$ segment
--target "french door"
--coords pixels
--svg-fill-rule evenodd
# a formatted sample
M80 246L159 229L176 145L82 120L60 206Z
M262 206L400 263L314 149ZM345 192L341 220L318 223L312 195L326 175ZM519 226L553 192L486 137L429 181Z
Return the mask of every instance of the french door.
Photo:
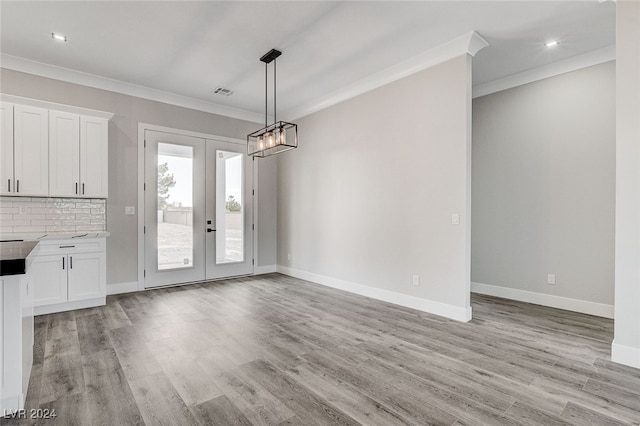
M253 273L253 213L252 162L246 154L244 145L165 132L145 130L145 288L176 284L194 282L249 274Z

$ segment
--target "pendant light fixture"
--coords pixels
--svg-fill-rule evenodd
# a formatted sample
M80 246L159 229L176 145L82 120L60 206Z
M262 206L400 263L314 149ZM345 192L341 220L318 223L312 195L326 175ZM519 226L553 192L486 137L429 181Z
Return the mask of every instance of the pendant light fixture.
M297 132L297 125L295 124L282 121L277 121L276 116L276 59L282 54L278 50L272 49L260 58L260 61L265 63L265 127L252 133L247 136L247 151L249 156L254 157L266 157L286 151L297 147L298 143ZM273 62L273 115L274 119L273 124L268 125L268 64Z

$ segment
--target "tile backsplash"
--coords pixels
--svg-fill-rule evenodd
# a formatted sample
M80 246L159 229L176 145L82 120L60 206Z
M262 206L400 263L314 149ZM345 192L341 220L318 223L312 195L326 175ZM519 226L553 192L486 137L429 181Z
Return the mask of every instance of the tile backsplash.
M106 231L106 199L52 198L6 197L0 197L0 233L23 232L66 232L89 231Z

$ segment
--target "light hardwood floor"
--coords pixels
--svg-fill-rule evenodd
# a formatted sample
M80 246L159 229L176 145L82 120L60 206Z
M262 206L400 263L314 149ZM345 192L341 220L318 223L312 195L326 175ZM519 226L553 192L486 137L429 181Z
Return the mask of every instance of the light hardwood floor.
M36 424L85 425L95 424L236 425L323 425L327 424L364 425L558 425L562 424L585 425L636 424L640 423L640 371L610 362L612 320L484 296L473 295L473 322L460 323L277 274L230 280L109 297L105 307L36 317L35 359L26 408L56 409L57 418ZM2 419L2 426L35 422Z

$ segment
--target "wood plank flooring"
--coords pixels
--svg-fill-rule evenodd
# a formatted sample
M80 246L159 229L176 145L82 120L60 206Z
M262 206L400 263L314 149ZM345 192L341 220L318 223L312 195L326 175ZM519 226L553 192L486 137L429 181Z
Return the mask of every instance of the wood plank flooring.
M2 425L27 424L90 425L331 425L589 425L640 424L640 371L610 362L613 322L606 319L473 294L473 320L464 324L277 274L252 277L108 297L107 306L36 317L35 357L26 408L56 410L57 418L46 420L1 419Z

